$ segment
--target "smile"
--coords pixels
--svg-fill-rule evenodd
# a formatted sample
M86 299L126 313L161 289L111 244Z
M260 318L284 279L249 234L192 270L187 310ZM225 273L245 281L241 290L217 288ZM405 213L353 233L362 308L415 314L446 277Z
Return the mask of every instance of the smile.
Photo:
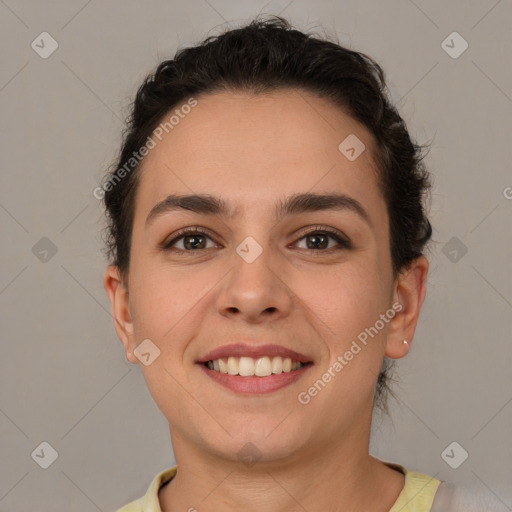
M204 373L208 377L218 384L237 394L248 395L271 393L295 383L313 366L313 362L302 363L278 356L272 358L264 356L257 359L246 357L231 357L212 360L197 365ZM278 372L280 364L281 368L279 373L270 372L268 370L273 368ZM218 371L214 368L218 364Z
M295 351L284 346L273 344L260 345L244 343L235 343L217 347L196 360L197 367L202 370L205 375L216 383L238 394L259 394L272 392L290 385L302 377L310 368L314 366L313 357Z
M258 377L266 377L275 374L287 373L301 369L305 364L287 357L275 356L265 356L257 358L247 357L232 357L210 360L204 363L209 369L223 374L236 375L247 377L257 376Z

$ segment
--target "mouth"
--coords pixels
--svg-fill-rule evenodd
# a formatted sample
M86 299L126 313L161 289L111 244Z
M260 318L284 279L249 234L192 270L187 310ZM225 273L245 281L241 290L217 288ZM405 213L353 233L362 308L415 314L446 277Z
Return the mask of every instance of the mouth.
M253 346L241 344L233 344L221 347L212 351L196 362L210 378L222 385L238 393L264 393L277 390L294 382L302 376L306 370L314 364L311 358L281 346L275 345Z
M284 358L280 356L264 356L257 359L245 356L239 357L230 356L226 358L220 358L201 363L209 369L222 374L237 375L245 377L265 377L296 371L307 365L312 364L311 362L303 363L288 357Z
M206 365L209 369L225 374L247 376L267 376L284 372L296 371L305 365L314 363L312 358L283 346L270 344L258 346L239 343L222 346L214 349L195 362Z

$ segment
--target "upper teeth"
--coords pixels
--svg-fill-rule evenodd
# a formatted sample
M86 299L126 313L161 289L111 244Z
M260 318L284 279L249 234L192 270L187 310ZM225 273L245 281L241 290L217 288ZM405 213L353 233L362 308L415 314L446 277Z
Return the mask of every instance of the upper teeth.
M283 372L289 372L298 369L304 365L298 361L294 361L290 358L283 358L279 356L272 357L266 356L256 359L249 357L235 357L229 356L227 360L222 358L207 362L208 368L225 374L245 376L269 376L272 374L279 374Z

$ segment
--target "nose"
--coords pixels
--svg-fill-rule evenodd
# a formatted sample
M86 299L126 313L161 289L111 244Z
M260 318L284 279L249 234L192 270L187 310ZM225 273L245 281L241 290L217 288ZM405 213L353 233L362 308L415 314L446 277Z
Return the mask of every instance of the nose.
M233 256L233 267L223 281L216 298L217 309L219 313L232 319L237 317L251 323L260 323L285 317L289 315L293 306L293 294L282 271L271 264L268 251L264 250L254 261L249 263L236 253Z

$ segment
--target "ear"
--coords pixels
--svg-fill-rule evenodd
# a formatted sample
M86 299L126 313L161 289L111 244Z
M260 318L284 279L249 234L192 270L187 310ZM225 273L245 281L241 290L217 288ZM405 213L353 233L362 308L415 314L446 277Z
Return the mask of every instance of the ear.
M424 256L420 256L413 261L409 267L398 276L395 282L393 304L398 303L402 306L391 321L386 344L385 356L392 359L396 359L404 357L408 352L414 335L420 312L426 293L426 282L429 265L428 261ZM408 344L402 341L407 340Z
M112 314L114 318L114 324L117 334L125 349L127 360L132 363L139 363L138 359L134 355L134 351L136 347L132 320L129 308L129 294L126 286L121 279L118 267L111 265L106 268L104 273L103 282L104 287L110 299Z

